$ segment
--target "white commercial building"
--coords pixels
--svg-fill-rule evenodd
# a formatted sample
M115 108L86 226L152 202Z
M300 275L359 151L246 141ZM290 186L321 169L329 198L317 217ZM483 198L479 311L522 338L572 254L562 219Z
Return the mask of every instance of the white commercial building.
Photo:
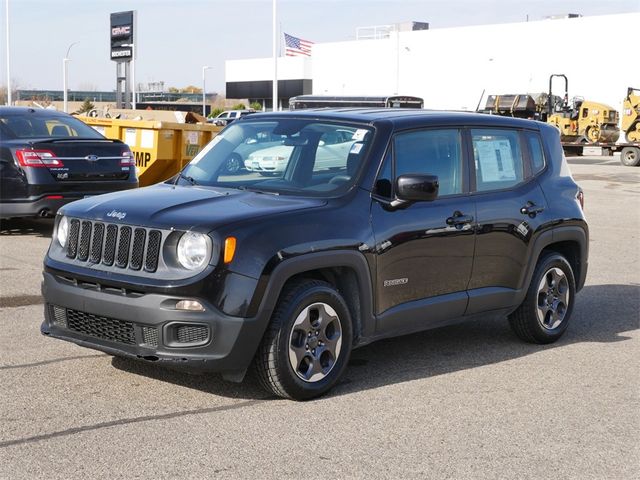
M495 94L547 92L550 74L566 74L569 80L569 96L580 96L619 108L629 86L640 87L640 58L637 52L637 32L640 27L640 13L543 20L532 22L393 32L385 38L314 44L312 58L279 58L279 85L285 87L280 96L280 103L286 106L288 97L305 93L321 95L412 95L424 98L426 108L475 110L482 94ZM270 59L227 61L226 66L227 96L233 98L269 99L274 66ZM240 89L244 94L260 83L260 95L236 95ZM554 93L562 94L563 84L554 82ZM286 88L283 82L294 88Z

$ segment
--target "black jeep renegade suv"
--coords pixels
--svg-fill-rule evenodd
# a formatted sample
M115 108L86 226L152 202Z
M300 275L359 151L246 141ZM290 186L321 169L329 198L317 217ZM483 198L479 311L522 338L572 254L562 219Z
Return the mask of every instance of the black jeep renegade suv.
M325 393L343 374L352 349L379 339L410 333L484 315L505 315L520 339L545 344L557 340L567 328L577 291L583 286L587 270L588 230L581 207L582 193L570 175L555 128L538 122L474 114L396 110L343 109L253 115L227 126L177 177L156 186L81 200L63 207L57 216L53 238L45 260L43 290L46 305L42 333L112 354L173 366L222 372L224 378L240 381L253 362L263 385L278 396L305 400ZM249 139L278 138L282 140L252 153L242 175L227 175L224 166L228 158Z

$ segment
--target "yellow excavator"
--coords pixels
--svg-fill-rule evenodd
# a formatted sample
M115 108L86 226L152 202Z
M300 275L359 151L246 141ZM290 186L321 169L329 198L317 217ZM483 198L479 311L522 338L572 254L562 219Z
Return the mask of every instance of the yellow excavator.
M568 99L568 78L562 74L555 74L550 76L547 115L546 122L556 126L560 130L562 142L574 143L615 143L621 134L618 126L619 115L615 108L604 104L586 100L580 97L574 97L570 105ZM560 102L552 100L559 98L552 95L552 83L555 76L564 79L565 85L565 93Z
M627 91L627 95L623 101L622 129L625 133L626 142L640 142L640 89L629 87Z

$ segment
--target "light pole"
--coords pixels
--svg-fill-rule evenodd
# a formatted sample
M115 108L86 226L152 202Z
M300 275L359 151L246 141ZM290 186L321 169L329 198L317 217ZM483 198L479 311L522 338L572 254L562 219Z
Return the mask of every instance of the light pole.
M209 66L203 66L202 69L202 113L205 118L206 118L206 76L205 74L206 70L213 68Z
M80 42L74 42L69 45L65 56L63 59L63 111L68 114L68 62L70 61L69 56L70 51L73 46Z
M129 44L121 44L122 47L131 47L131 54L132 58L131 65L131 78L133 86L132 91L132 109L135 110L137 102L136 93L135 67L135 43Z
M11 81L10 68L10 33L9 10L9 0L6 0L6 62L7 84L7 105L11 107L12 101Z

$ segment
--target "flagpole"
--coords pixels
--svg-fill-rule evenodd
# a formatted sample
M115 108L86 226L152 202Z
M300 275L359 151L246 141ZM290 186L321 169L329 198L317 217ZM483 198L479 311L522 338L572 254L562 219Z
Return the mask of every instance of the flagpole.
M6 63L7 85L7 100L6 105L11 106L12 104L12 92L11 85L10 62L10 32L9 9L9 0L6 0Z
M277 46L278 44L277 39L278 35L277 28L277 14L276 6L277 0L273 0L272 29L273 27L273 67L274 71L273 78L272 105L273 105L272 110L277 112L278 108L278 85L277 62Z

